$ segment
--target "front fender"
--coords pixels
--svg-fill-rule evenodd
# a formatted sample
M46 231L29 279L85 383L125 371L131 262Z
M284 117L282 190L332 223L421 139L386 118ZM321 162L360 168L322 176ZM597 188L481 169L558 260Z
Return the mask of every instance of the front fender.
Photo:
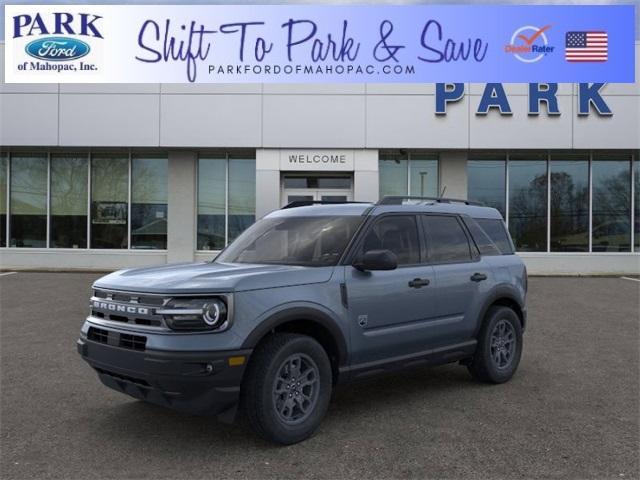
M340 360L340 365L346 364L348 360L348 351L345 332L340 324L339 317L333 312L322 305L318 304L303 302L293 302L279 306L264 313L257 321L257 326L249 333L241 347L253 349L265 335L279 326L291 321L298 320L307 320L318 324L323 327L331 334L335 341L337 346Z

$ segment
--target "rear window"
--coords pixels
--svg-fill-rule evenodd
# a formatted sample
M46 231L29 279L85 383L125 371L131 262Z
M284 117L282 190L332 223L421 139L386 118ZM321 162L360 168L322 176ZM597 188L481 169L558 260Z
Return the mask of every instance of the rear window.
M500 219L486 219L476 218L475 220L493 242L502 254L510 254L514 253L512 244L505 227L504 222Z
M423 217L428 241L429 259L431 263L454 263L467 262L471 261L471 253L468 240L461 225L455 216L442 216L428 215Z
M464 221L481 255L501 255L502 253L485 231L478 224L475 220L467 216Z

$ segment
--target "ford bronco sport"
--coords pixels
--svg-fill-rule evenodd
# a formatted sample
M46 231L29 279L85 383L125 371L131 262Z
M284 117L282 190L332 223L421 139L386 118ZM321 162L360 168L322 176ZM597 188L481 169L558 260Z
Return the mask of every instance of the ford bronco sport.
M105 385L139 399L195 414L218 414L224 420L234 420L238 406L251 427L265 439L284 444L299 442L312 434L326 413L334 384L400 368L459 362L479 381L494 383L509 381L519 365L526 318L525 302L527 276L498 211L469 202L438 198L386 197L376 204L361 203L289 205L256 222L212 261L123 270L105 276L94 283L89 312L76 347Z

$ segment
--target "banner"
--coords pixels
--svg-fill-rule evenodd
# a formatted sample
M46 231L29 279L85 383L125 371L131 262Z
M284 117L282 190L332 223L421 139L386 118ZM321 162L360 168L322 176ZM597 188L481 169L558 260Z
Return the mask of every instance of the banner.
M306 82L327 83L357 82L406 83L443 82L634 82L634 5L529 5L347 6L241 5L172 6L124 5L6 5L5 10L5 74L7 83L166 83Z

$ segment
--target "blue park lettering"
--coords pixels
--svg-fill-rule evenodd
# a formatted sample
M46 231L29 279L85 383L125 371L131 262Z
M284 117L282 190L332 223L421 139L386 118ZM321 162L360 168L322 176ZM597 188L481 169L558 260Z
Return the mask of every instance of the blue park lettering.
M74 14L63 12L57 12L52 14L49 23L39 13L34 16L28 15L18 15L13 17L14 31L13 38L19 38L23 36L46 35L50 34L59 35L73 35L90 36L98 38L104 38L95 23L103 17L86 13Z
M558 106L558 102L556 94L558 89L558 83L552 83L542 84L534 83L529 83L529 115L539 115L540 111L540 104L545 102L548 115L560 115L560 111Z
M547 115L560 115L559 105L557 97L558 83L530 83L528 87L529 95L529 115L536 116L540 114L540 103L546 103ZM592 107L599 116L611 116L613 113L601 95L600 90L604 87L605 83L579 83L578 100L579 106L578 115L582 116L589 115ZM513 113L502 83L486 83L475 115L487 115L493 108L502 115L512 115ZM464 96L464 83L437 83L435 91L436 115L446 115L448 105L460 101Z

